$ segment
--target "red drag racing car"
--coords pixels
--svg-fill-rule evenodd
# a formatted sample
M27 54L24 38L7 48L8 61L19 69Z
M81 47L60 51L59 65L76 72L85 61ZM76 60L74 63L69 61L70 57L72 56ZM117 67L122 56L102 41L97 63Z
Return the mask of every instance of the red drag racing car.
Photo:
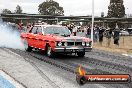
M29 31L25 33L23 33L22 32L21 37L24 42L25 47L26 51L31 52L33 48L41 50L44 50L46 52L47 56L52 57L58 53L64 53L64 54L68 53L72 54L70 53L78 53L76 54L80 57L82 57L86 54L84 53L92 50L91 41L92 43L91 39L83 37L76 36L72 36L71 33L67 27L56 25L34 25L34 27Z

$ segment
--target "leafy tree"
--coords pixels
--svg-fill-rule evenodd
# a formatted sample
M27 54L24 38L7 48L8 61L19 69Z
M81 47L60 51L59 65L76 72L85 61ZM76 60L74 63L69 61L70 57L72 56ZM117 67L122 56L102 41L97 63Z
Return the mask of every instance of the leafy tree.
M125 8L123 4L123 0L111 0L110 3L109 7L108 8L108 17L116 17L120 18L125 16Z
M11 14L12 12L8 9L3 9L2 12L2 14Z
M107 17L116 17L116 18L121 18L125 16L125 8L123 4L123 0L110 0L110 5L108 6L108 14L107 14ZM109 27L112 28L114 27L115 28L116 23L115 23L116 21L109 24ZM121 25L118 25L121 26ZM121 24L119 23L119 24Z
M63 7L59 6L59 3L52 0L47 0L45 1L38 6L39 7L38 10L40 14L47 15L64 15L64 12Z
M22 9L18 4L16 7L15 13L17 14L21 14L22 13Z
M1 14L12 14L12 12L8 9L3 9ZM12 22L14 20L11 18L2 18L2 21L7 22Z

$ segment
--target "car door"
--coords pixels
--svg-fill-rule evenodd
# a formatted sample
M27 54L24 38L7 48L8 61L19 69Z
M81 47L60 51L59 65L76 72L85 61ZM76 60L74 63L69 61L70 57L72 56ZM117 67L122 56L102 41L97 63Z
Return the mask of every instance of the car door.
M29 45L29 46L34 47L35 47L36 37L37 31L37 27L33 27L29 33L27 34L28 38L27 40Z
M36 43L36 47L38 47L40 49L44 49L44 48L46 45L45 41L45 37L42 33L42 27L40 25L37 30L37 32L36 39L37 37Z

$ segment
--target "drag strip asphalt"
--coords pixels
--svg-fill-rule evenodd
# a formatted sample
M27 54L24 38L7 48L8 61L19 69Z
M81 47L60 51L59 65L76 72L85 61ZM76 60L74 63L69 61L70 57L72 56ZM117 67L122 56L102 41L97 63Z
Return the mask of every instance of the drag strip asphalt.
M64 85L71 85L68 87L73 88L75 87L88 88L117 88L117 87L124 88L131 88L131 84L98 84L98 86L95 84L90 84L82 86L79 86L76 82L75 78L75 74L69 72L62 69L58 68L53 65L45 63L42 59L46 59L52 60L51 58L49 58L37 51L34 51L30 53L24 51L18 50L9 49L12 51L25 58L28 58L31 62L37 66L39 70L41 70L44 74L48 74L46 76L51 80L57 85L61 88L69 88L66 86ZM93 65L90 63L85 61L85 59L86 58L87 60L87 54L85 58L83 58L82 59L78 58L75 56L70 56L72 57L66 56L68 57L64 56L61 56L61 55L57 57L53 59L53 60L57 62L56 63L58 62L58 64L62 63L64 64L68 64L68 66L70 65L75 68L77 68L78 65L82 65L86 68L89 73L95 73L93 72L102 73L115 73L113 72L119 73L122 71L118 70L120 71L116 71L116 70L112 72L104 67L103 69L101 66L100 66L93 64ZM46 67L49 70L45 71ZM93 52L93 54L96 53L98 52ZM39 58L34 58L37 57ZM98 56L97 54L96 56ZM40 57L41 59L39 59ZM98 66L98 68L96 67ZM59 81L60 80L62 81Z

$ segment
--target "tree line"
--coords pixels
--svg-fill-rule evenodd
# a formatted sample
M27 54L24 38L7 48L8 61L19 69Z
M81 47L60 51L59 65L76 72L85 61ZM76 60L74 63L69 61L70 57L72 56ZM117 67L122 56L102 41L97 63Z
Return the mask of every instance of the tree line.
M21 6L17 5L16 8L17 9L13 12L10 11L12 10L7 9L3 9L2 12L2 14L14 14L12 13L17 14L21 14L22 12L22 10Z
M38 9L38 13L44 15L57 15L62 16L64 15L64 11L63 7L60 6L59 3L53 0L47 0L45 1L40 4L39 3ZM110 0L110 5L108 7L108 12L106 17L110 17L109 18L113 17L117 18L121 18L125 16L125 8L123 4L123 0ZM12 13L18 14L22 14L23 12L22 8L20 7L22 6L17 5L16 8L17 9L13 12L12 12L8 9L3 9L2 12L4 14L12 14L10 13L14 14ZM115 23L118 23L119 27L121 25L120 23L115 21L116 22L109 23L109 26L110 28L115 27Z
M47 0L45 1L38 6L38 10L39 14L46 15L62 15L63 17L64 13L63 7L60 6L58 2L51 0ZM20 5L18 5L17 4L16 9L14 12L10 12L12 11L8 9L4 9L2 10L2 14L14 14L12 13L17 14L22 14L23 12L21 11L23 11Z

